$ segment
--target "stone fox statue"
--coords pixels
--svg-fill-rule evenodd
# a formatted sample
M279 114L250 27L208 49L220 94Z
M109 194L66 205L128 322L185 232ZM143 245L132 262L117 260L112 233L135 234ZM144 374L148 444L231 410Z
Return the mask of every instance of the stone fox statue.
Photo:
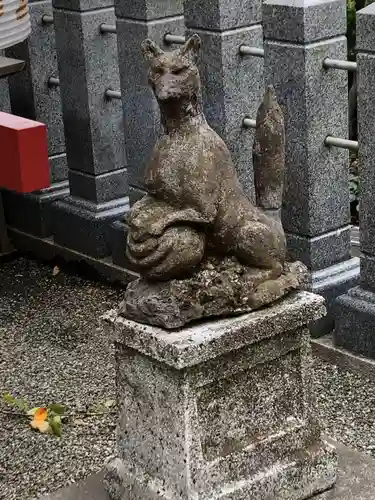
M149 81L158 102L165 132L156 143L151 159L145 172L144 186L148 194L133 206L129 218L129 230L126 255L143 276L150 280L167 280L187 277L193 274L197 266L209 252L219 255L236 257L243 265L270 270L269 277L276 278L282 274L285 257L285 236L279 219L267 216L266 212L252 204L245 195L240 184L226 144L208 125L202 110L201 83L196 61L200 46L200 38L194 34L181 48L172 52L165 52L149 39L142 43L143 54L150 64ZM281 205L280 195L276 205L273 209L279 209Z

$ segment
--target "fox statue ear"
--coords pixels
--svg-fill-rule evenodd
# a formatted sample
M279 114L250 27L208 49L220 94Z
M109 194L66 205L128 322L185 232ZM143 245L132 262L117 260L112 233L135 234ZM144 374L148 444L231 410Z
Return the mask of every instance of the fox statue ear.
M143 55L146 60L151 60L156 57L164 53L163 52L163 51L156 43L149 39L147 39L142 42L141 47Z
M196 61L201 45L201 41L200 37L196 34L193 34L185 43L181 49L180 50L181 55L185 56L194 61Z

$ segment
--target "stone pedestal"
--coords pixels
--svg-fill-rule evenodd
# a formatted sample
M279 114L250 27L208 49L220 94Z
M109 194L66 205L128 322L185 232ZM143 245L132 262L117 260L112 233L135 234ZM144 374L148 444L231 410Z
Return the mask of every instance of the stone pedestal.
M351 289L345 294L338 298L335 305L335 345L351 350L356 353L375 359L375 217L375 204L374 200L375 188L375 183L373 159L375 152L374 134L375 130L375 117L372 110L375 79L375 5L371 5L357 12L357 56L358 112L359 170L361 191L360 196L360 228L361 268L360 285Z
M299 2L292 0L266 0L263 4L263 27L265 42L264 78L266 84L273 84L285 117L286 147L286 180L283 201L283 224L286 234L290 260L301 260L310 270L310 290L325 297L329 313L325 319L312 327L313 336L319 336L333 329L333 317L331 306L336 297L358 283L359 277L359 260L350 256L350 216L348 191L349 155L347 150L325 146L324 142L327 135L346 138L348 134L348 97L347 72L323 68L324 58L346 59L347 54L346 29L346 0L323 0L317 3L311 1Z
M336 454L334 449L322 440L320 428L315 416L310 365L311 361L308 324L322 317L325 311L323 298L307 292L299 292L267 308L242 316L203 323L173 332L133 322L121 317L114 311L107 314L105 321L116 337L117 398L120 411L117 434L117 458L107 467L106 486L112 500L144 499L301 500L332 487L336 479Z

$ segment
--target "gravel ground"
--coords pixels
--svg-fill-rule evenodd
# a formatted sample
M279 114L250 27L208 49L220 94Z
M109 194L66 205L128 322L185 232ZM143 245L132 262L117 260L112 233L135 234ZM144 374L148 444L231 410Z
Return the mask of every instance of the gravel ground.
M62 272L53 277L52 265L43 264L24 258L0 265L0 392L8 391L17 396L26 398L33 406L42 406L53 402L66 404L71 412L83 411L89 406L114 399L114 372L113 353L108 341L98 327L98 319L100 315L119 301L121 296L121 290ZM45 493L82 478L91 472L100 470L114 448L114 433L115 415L110 414L78 419L63 426L63 434L61 438L33 431L29 426L28 421L21 418L14 418L3 412L10 408L0 401L0 498L8 500L34 499Z
M318 413L328 435L334 439L357 451L365 452L375 457L375 380L344 370L315 357L314 364L315 388L316 392Z
M98 317L118 302L122 294L120 289L79 277L64 269L54 277L51 265L22 258L0 265L0 389L28 399L31 404L37 406L55 402L66 404L72 412L85 411L88 406L114 399L114 377L113 354L109 341L98 328ZM11 417L6 411L10 409L0 401L0 500L34 500L46 493L67 485L101 469L114 450L115 413L77 419L65 424L61 438L33 432L25 419ZM315 358L314 365L319 415L328 435L350 447L375 455L375 382Z

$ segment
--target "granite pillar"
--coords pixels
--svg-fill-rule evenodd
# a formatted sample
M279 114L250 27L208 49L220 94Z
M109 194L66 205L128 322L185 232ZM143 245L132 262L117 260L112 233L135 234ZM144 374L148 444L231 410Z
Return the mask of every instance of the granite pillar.
M6 56L26 61L26 66L23 71L9 77L9 88L11 107L11 112L16 115L42 122L46 125L48 134L48 149L51 174L51 186L38 192L23 194L8 191L4 191L3 196L5 211L8 224L17 229L42 238L52 236L52 202L64 197L69 193L68 184L68 172L65 151L65 143L61 109L60 93L58 88L50 89L47 84L48 78L57 74L57 68L54 31L53 24L46 24L42 22L43 15L50 15L52 11L51 0L30 0L29 5L31 24L31 33L29 38L23 42L6 50Z
M301 291L264 310L232 318L206 322L172 332L127 320L114 311L107 314L103 324L115 338L118 415L116 459L107 466L106 487L112 500L139 499L230 500L301 500L332 487L336 480L336 451L324 442L314 408L308 323L324 315L323 298Z
M246 194L254 201L254 193L252 159L252 149L254 138L254 130L242 127L244 117L255 119L258 107L262 99L264 90L263 79L263 58L239 54L239 46L245 45L262 48L263 40L261 21L262 15L262 0L244 0L235 5L231 0L219 0L215 2L196 0L185 0L185 22L187 29L187 34L198 33L202 40L201 52L199 66L202 83L205 115L210 125L224 140L230 149L238 175Z
M124 118L125 142L127 150L128 170L131 203L143 196L142 185L142 176L160 131L160 122L158 106L148 82L148 68L141 51L141 43L146 38L150 38L160 45L163 49L170 50L170 46L164 43L164 36L168 33L179 35L184 35L183 0L130 0L115 0L115 8L117 20L117 40L119 59L120 76Z
M93 257L100 258L110 255L110 247L108 231L111 223L123 215L128 210L128 188L121 101L107 98L104 92L108 89L118 90L119 83L116 36L109 33L103 35L100 31L100 24L115 24L113 1L103 0L88 3L83 0L53 0L54 21L59 72L59 76L69 173L70 196L55 204L55 218L54 237L56 243Z
M332 305L335 298L358 282L359 276L359 259L350 257L349 167L349 154L347 150L324 146L326 135L348 138L348 99L347 72L331 69L323 69L324 58L346 59L346 0L324 0L320 2L296 0L266 0L263 4L263 21L265 57L264 66L265 84L273 84L284 113L286 130L286 178L282 218L287 237L290 260L299 260L306 264L310 271L310 290L323 295L327 301L329 314L325 320L317 323L311 329L313 336L319 336L333 329Z
M352 288L338 298L335 304L335 344L362 355L375 359L375 202L375 185L374 168L375 146L374 140L375 128L375 117L373 111L373 103L375 80L375 5L371 5L357 12L357 25L356 29L357 37L357 61L358 107L357 116L358 121L360 196L360 224L361 272L359 286Z
M0 111L9 113L11 110L10 102L9 87L8 79L7 77L5 78L0 78ZM4 55L3 51L0 51L0 56L4 56Z

